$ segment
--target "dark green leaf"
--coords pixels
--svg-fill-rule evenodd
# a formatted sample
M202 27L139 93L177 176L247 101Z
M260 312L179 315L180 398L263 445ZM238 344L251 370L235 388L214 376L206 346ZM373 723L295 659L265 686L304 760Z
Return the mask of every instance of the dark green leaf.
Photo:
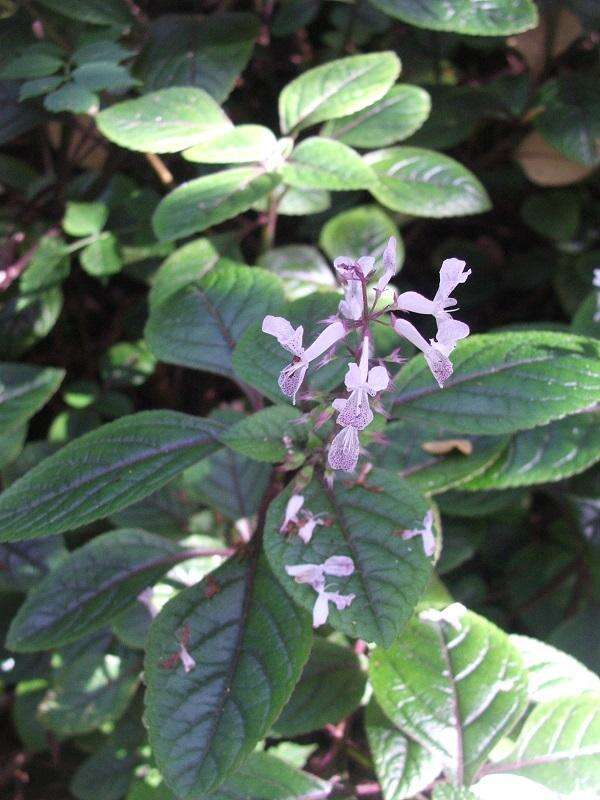
M568 158L589 166L594 166L600 162L600 86L596 75L565 74L544 83L537 99L543 111L535 117L534 124L539 133L557 150Z
M48 571L53 569L67 554L62 537L52 536L46 538L30 541L0 544L0 591L11 592L26 592L38 585Z
M268 251L259 258L259 265L279 276L283 282L283 286L286 297L293 300L307 295L316 290L333 290L336 285L332 271L320 252L316 248L306 245L286 245Z
M231 91L239 74L245 67L252 53L255 40L259 33L259 21L253 14L241 13L217 12L207 16L172 14L161 16L150 24L151 40L144 50L137 66L138 71L148 89L153 90L168 86L197 86L205 90L218 102L223 102Z
M99 102L98 96L94 93L72 81L69 81L56 90L51 92L44 97L44 107L49 111L57 113L68 111L78 114L90 114L98 110Z
M402 370L396 380L397 390L395 407L405 418L423 421L434 419L436 424L461 433L490 434L508 433L541 425L585 409L600 400L600 344L595 340L558 332L532 331L473 336L459 345L452 355L454 374L442 391L438 388L421 356L414 359Z
M431 570L419 536L409 540L402 539L402 531L421 527L428 508L424 498L399 478L384 470L374 469L365 485L346 486L344 481L337 480L331 492L316 477L303 492L305 507L315 514L324 514L328 524L317 528L310 542L306 544L295 534L285 535L280 532L286 505L292 492L291 486L276 498L269 508L265 534L265 549L275 574L292 597L303 606L312 610L316 597L315 591L308 586L297 583L285 573L285 566L307 563L321 564L334 555L351 557L356 571L350 576L331 580L341 594L356 594L349 608L339 611L330 603L329 624L350 636L390 646L411 615L429 580Z
M211 574L209 578L179 594L167 604L153 623L148 643L145 668L147 686L146 713L150 742L157 764L167 783L183 798L204 796L218 787L243 761L267 732L288 699L309 653L311 636L309 616L294 606L267 567L256 555L244 560L230 561ZM189 631L188 651L197 664L186 674L180 662L169 668L163 664L175 653L185 631ZM195 746L190 748L190 736Z
M126 5L119 0L77 0L77 3L67 2L63 0L39 0L40 4L59 14L63 15L78 22L85 22L97 25L116 26L120 27L130 25L132 21Z
M45 577L28 596L12 622L7 639L8 646L15 651L28 652L62 646L106 625L116 614L135 601L139 592L153 583L176 563L179 548L174 542L140 530L123 530L104 534L73 552Z
M282 285L278 279L264 270L239 265L225 260L193 284L168 297L164 302L152 306L145 333L149 347L159 360L233 377L232 354L237 343L248 327L262 319L268 313L278 313L283 301Z
M0 495L0 541L13 541L65 531L98 519L139 500L155 491L188 466L217 449L216 437L220 427L216 423L171 411L146 411L118 419L73 441L39 464Z
M117 238L113 233L108 231L100 234L97 240L93 242L83 249L80 256L81 265L88 274L95 276L103 276L115 274L120 271L122 264Z
M110 643L110 638L103 632L91 638L87 638L60 651L59 664L49 690L40 707L40 717L43 723L56 734L67 736L91 732L119 719L127 708L139 684L141 663L138 655Z
M136 85L138 81L132 78L127 67L108 61L98 61L81 64L70 74L77 84L92 91L100 91L107 90L112 93L124 91Z
M5 362L0 364L0 430L5 434L21 426L43 407L52 395L56 392L64 377L64 370L40 367L22 364L14 364Z
M293 424L300 418L300 413L297 409L283 405L279 405L261 410L243 419L232 426L221 436L221 440L230 448L254 460L275 463L283 460L289 448L284 442L284 436L293 441L301 430L300 426Z
M310 658L306 665L290 699L273 727L274 734L283 737L292 737L319 729L328 724L336 724L353 712L359 705L365 689L366 676L356 655L350 650L320 638L315 638Z

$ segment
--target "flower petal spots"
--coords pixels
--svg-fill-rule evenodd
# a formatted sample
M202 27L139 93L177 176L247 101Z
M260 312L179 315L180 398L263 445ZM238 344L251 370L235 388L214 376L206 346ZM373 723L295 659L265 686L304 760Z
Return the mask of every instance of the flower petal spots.
M299 363L287 365L281 372L278 379L278 384L283 394L288 397L292 397L294 404L296 395L305 377L308 365L303 362L297 362Z
M370 408L367 391L362 388L356 388L351 394L337 418L338 425L349 426L361 430L368 426L373 420L373 414Z
M275 336L280 345L289 352L299 357L303 355L303 349L302 345L303 337L303 326L294 329L290 322L282 317L267 315L263 320L262 327L262 331L270 335Z
M344 427L334 438L329 449L328 460L329 466L335 470L341 470L350 472L355 469L358 459L360 447L358 433L355 427Z

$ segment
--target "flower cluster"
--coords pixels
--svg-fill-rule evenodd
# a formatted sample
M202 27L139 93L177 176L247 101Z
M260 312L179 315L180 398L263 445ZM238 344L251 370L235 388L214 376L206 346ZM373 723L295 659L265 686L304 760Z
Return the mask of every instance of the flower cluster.
M360 452L359 433L374 420L369 398L376 398L390 387L390 376L382 364L370 365L374 350L371 325L385 317L390 321L394 331L421 350L435 380L442 388L452 374L453 368L450 356L458 341L469 336L469 326L451 316L456 310L457 301L451 296L456 287L466 281L471 272L461 260L454 258L446 259L441 267L437 292L432 300L414 291L391 294L387 288L397 270L396 241L392 236L383 252L382 267L378 276L374 257L363 257L356 260L345 257L335 258L334 267L344 292L337 314L309 347L303 348L303 327L294 328L289 321L281 317L267 316L263 322L262 331L276 337L278 341L294 358L281 372L278 383L283 393L295 401L311 362L336 346L351 332L359 333L359 345L354 349L348 347L354 359L349 362L345 380L348 397L334 399L332 405L337 414L336 421L340 428L329 446L328 463L333 470L354 471ZM436 324L436 336L428 341L408 319L398 316L399 312L433 316ZM376 410L383 411L382 406L373 404Z

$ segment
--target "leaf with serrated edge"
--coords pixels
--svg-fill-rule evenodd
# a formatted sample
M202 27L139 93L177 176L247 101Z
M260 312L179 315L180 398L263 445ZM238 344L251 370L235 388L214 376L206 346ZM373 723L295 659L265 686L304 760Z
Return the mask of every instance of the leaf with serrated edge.
M383 96L398 77L400 70L400 61L393 52L378 52L335 60L309 70L288 84L281 93L279 99L279 114L282 133L286 134L294 130L298 130L322 121L347 115L372 104Z
M279 312L283 303L283 291L280 279L264 270L223 261L196 282L181 289L161 303L152 306L145 332L148 345L156 357L163 361L233 377L232 352L246 329L254 323L260 323L266 314Z
M427 504L422 496L393 474L376 468L369 475L365 486L345 484L339 477L331 491L316 477L303 491L305 507L315 514L323 513L331 524L317 527L309 544L304 544L297 535L280 533L287 501L292 492L291 487L282 492L269 508L265 533L265 550L276 576L294 599L308 609L312 609L317 595L311 587L296 583L285 571L285 566L307 563L320 564L333 555L352 557L356 571L351 576L332 580L340 593L357 595L349 608L339 611L330 603L328 623L347 635L390 646L406 623L425 589L431 574L430 564L424 553L420 536L406 541L401 535L402 531L420 527L427 511Z
M287 597L264 563L254 555L244 560L229 561L197 585L183 591L167 604L153 623L148 640L145 668L147 686L145 715L154 757L167 783L184 800L192 800L215 790L243 761L267 732L289 697L310 651L311 635L309 615L299 610ZM197 663L187 674L180 663L171 669L162 665L177 649L179 637L187 625L189 629L188 651Z
M402 800L410 798L430 785L442 771L443 763L439 755L429 751L400 731L384 714L373 697L372 697L367 708L365 726L370 749L373 756L376 774L381 787L384 800Z
M600 784L600 694L554 700L538 705L527 720L516 742L514 750L506 759L485 768L486 774L507 772L529 778L567 796L577 793L594 792Z
M296 434L301 432L300 426L294 427L294 423L300 417L300 413L297 409L280 405L260 410L232 425L222 436L221 440L229 447L239 453L255 460L276 463L284 459L288 448L284 443L284 436L288 436L292 441Z
M454 374L440 391L421 355L410 361L395 380L397 388L394 404L395 413L403 418L424 421L431 419L457 433L488 434L512 433L517 430L532 428L583 410L600 401L600 341L558 332L534 331L530 332L508 332L473 336L458 345L452 356Z
M11 624L6 644L12 649L22 653L62 646L106 625L114 616L136 600L138 593L153 583L173 566L181 552L174 542L140 530L124 530L107 533L76 549L42 580L27 597Z
M146 411L124 417L80 437L40 463L0 495L0 541L14 541L66 531L104 517L145 497L165 484L178 473L218 448L217 436L221 429L216 423L174 411Z
M509 639L519 652L528 676L529 696L532 702L541 703L589 692L600 694L600 677L594 673L570 655L544 642L522 635L511 634Z
M506 634L481 617L455 604L452 622L440 619L436 612L425 612L429 620L413 619L397 643L387 651L378 648L371 656L370 675L376 698L382 709L395 724L422 745L435 752L443 759L446 769L455 775L458 782L470 782L494 745L508 733L524 712L527 704L526 677L518 652L510 643Z
M547 425L516 433L510 440L503 454L486 471L470 480L462 487L467 490L502 489L558 481L584 471L600 459L600 413L588 412L553 421Z

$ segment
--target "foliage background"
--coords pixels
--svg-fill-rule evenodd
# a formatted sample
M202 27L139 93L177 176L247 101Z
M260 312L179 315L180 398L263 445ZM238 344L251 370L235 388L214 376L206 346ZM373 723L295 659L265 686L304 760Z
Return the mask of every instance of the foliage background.
M60 389L54 373L18 428L0 432L3 489L63 443L131 412L163 408L206 416L227 401L239 412L244 395L222 369L206 371L160 348L174 320L168 316L158 334L145 327L160 265L169 257L162 290L177 272L210 270L219 259L264 266L282 276L291 295L332 284L327 262L353 246L357 235L374 249L395 230L401 235L405 256L397 287L431 293L443 257L464 257L474 274L459 296L462 314L473 332L538 329L600 336L592 271L600 265L599 186L600 92L598 5L592 1L538 2L539 20L532 25L510 22L507 2L498 1L500 23L490 31L443 28L407 15L412 3L358 0L354 3L307 0L240 2L124 2L120 0L0 2L0 183L3 203L0 213L0 359L66 371ZM295 209L259 197L215 223L167 236L151 221L159 201L180 183L219 171L223 167L184 160L178 153L143 153L117 145L108 123L96 125L98 110L165 87L192 86L206 90L236 124L255 123L278 131L278 95L291 80L313 67L345 56L392 51L402 60L401 82L427 91L431 104L429 116L421 93L401 145L445 153L469 170L490 198L464 214L458 207L440 219L431 200L415 211L380 204L363 188L341 191L298 185ZM533 478L471 476L469 484L435 494L444 522L444 547L438 571L450 596L509 631L533 636L562 648L593 670L600 670L598 614L600 438L593 414L543 428L542 439L521 443L520 464L542 460ZM47 690L43 669L27 662L20 677L4 680L0 742L0 790L9 797L88 796L73 781L89 753L99 752L99 732L67 738L41 727L36 713ZM21 559L0 543L0 627L7 627L24 594L63 554L111 528L140 528L169 537L223 533L227 527L213 495L207 503L202 474L184 485L177 481L144 502L55 540ZM311 745L314 771L328 774L320 760L331 751L331 729L295 737L296 744ZM358 753L334 752L335 767L373 779L360 747ZM377 140L367 151L396 143ZM410 443L398 430L399 447ZM178 249L189 235L195 244Z

